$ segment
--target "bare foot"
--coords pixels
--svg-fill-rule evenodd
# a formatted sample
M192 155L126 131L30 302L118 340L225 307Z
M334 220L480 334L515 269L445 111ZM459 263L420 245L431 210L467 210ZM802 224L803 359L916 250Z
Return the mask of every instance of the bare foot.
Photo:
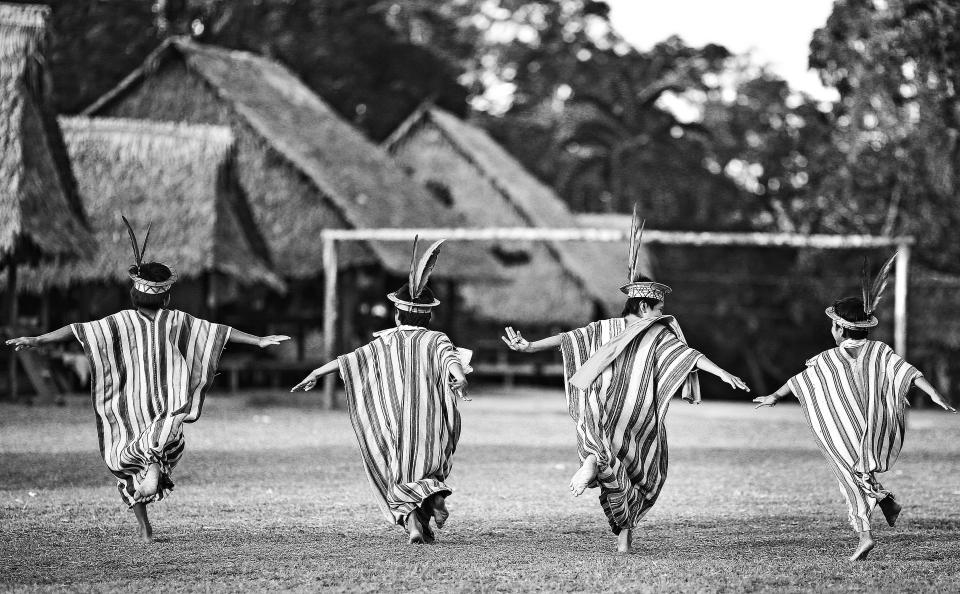
M875 544L871 536L867 535L868 536L861 536L859 545L850 558L851 561L860 561L866 559L870 551L874 548Z
M586 457L580 469L574 474L569 483L569 487L574 496L579 496L595 479L598 471L597 466L597 458L592 454Z
M153 463L148 466L145 478L144 478L136 492L136 498L140 499L151 497L156 494L159 485L160 473L160 468L158 464Z
M889 526L894 527L899 516L902 510L902 506L890 495L879 501L879 506Z
M409 534L408 542L411 544L425 544L425 538L423 532L423 527L421 522L420 515L417 510L415 510L408 515L405 523Z
M618 541L617 552L623 554L630 554L633 552L632 545L632 529L623 528L618 535Z
M442 528L449 517L449 512L445 505L445 497L440 494L435 494L429 499L429 504L436 522L437 528Z
M149 543L153 542L152 531L152 527L149 521L146 509L146 505L143 503L138 503L131 507L138 522L138 535L143 543Z
M429 516L426 512L422 512L420 518L424 543L428 544L432 544L436 541L434 532L429 523Z

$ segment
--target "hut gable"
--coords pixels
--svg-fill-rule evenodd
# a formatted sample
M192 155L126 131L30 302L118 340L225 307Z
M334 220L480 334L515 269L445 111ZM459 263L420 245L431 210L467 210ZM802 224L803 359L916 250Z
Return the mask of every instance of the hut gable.
M44 255L84 255L92 252L94 244L70 168L59 127L50 103L51 91L45 56L48 39L49 8L41 5L21 5L0 3L0 213L0 254L18 259L32 259Z
M234 137L227 127L116 119L94 119L80 117L60 119L67 146L87 209L98 214L93 226L100 246L93 258L67 266L48 266L25 276L25 286L34 290L52 286L63 287L78 283L104 280L125 281L133 257L121 213L142 233L152 224L147 254L149 259L169 263L181 278L197 278L210 271L225 274L244 284L263 283L282 289L282 282L270 269L261 238L251 234L249 208L234 179Z
M202 45L184 38L169 39L149 57L145 64L84 112L89 113L208 122L231 125L238 137L242 181L280 270L292 276L314 276L321 268L321 242L312 239L324 228L457 227L464 221L453 209L442 208L385 153L344 120L288 70L276 62L249 53ZM494 277L500 272L493 259L461 243L452 243L446 253L458 266L445 272L454 276ZM368 243L377 260L392 272L403 274L408 266L405 252L386 242Z
M385 141L385 147L399 158L427 176L431 175L432 164L445 151L456 155L462 169L461 175L471 175L477 182L456 206L467 211L471 221L492 225L556 228L574 228L582 226L552 190L537 179L482 130L434 106L422 106ZM544 242L552 257L562 265L584 294L607 310L607 315L615 312L622 303L618 287L626 281L625 268L626 246L618 243L607 245L590 242ZM617 257L610 257L616 249Z

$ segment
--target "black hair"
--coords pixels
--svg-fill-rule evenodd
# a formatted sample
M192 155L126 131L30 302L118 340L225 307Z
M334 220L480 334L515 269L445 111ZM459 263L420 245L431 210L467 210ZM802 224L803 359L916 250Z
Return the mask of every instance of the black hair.
M405 325L422 327L427 328L432 317L431 312L423 313L418 313L397 309L400 324Z
M168 280L172 275L172 271L166 266L160 263L154 262L141 264L138 268L134 266L130 268L130 272L135 274L143 280L153 282L162 282ZM167 306L167 300L170 295L170 290L159 294L146 294L131 287L130 296L134 307L154 310Z
M131 287L130 294L132 302L135 308L141 308L153 310L162 308L167 305L167 300L170 295L170 290L159 294L149 294L141 292Z
M628 297L626 301L622 312L621 317L631 314L638 316L641 315L640 308L641 303L645 304L650 308L655 307L660 301L654 298L640 297ZM651 278L642 275L634 282L653 282Z
M834 311L837 315L845 320L852 322L863 322L869 320L869 317L864 310L863 300L858 297L847 297L834 302L833 307ZM842 333L842 337L855 340L866 339L869 333L868 329L850 329L840 326Z

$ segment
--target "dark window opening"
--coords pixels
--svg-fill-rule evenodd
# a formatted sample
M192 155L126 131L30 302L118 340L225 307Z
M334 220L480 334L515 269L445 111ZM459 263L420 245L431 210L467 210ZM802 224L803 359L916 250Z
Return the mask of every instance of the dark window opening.
M434 180L428 180L425 185L427 189L437 201L447 207L452 207L454 202L452 194L447 186L441 182Z
M496 245L490 249L493 256L503 265L508 267L517 266L528 264L531 260L531 256L528 251L520 249L511 249L500 245Z

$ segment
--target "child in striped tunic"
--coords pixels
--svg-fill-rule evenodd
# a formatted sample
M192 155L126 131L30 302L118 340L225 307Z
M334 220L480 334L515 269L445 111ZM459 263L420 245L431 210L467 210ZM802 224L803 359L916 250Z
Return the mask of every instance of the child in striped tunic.
M435 540L429 518L434 518L437 528L442 528L449 514L444 501L453 491L446 482L452 468L452 458L460 436L460 419L456 399L466 388L465 368L458 351L444 333L426 329L433 308L440 303L425 284L435 263L441 240L429 248L417 267L412 260L409 283L387 297L395 306L395 328L375 333L371 342L314 370L290 391L310 391L321 377L338 371L344 381L348 408L360 449L365 470L379 508L388 522L406 527L411 544L431 543Z
M183 455L185 442L182 424L195 422L200 416L205 395L212 383L220 356L227 342L256 345L262 348L289 339L285 336L257 337L226 326L199 319L180 311L169 309L170 290L176 279L172 270L160 263L142 261L142 250L132 236L136 263L129 271L133 284L130 294L135 309L124 310L97 321L71 324L40 336L14 338L5 342L19 350L76 339L81 343L91 368L91 391L96 417L100 453L107 467L117 479L121 499L135 512L141 539L151 543L153 536L145 505L164 498L174 485L170 475Z
M792 393L798 398L806 419L823 454L833 469L848 505L850 523L860 540L850 560L864 560L875 545L872 537L870 516L875 506L879 506L888 524L894 527L902 506L875 476L886 471L894 464L900 452L904 436L904 415L908 392L912 386L918 387L946 411L957 412L918 371L884 343L867 339L869 330L879 322L873 313L885 286L892 257L870 290L864 283L863 298L851 297L838 300L825 312L832 321L831 333L837 346L806 361L806 369L789 380L773 394L756 398L757 407L772 406Z
M576 497L589 487L600 486L600 502L614 534L618 535L618 553L632 553L632 532L655 503L665 482L668 466L668 457L665 418L671 397L678 392L689 402L700 403L700 389L696 369L715 375L735 389L749 390L741 379L720 368L701 353L689 347L675 318L663 315L664 298L672 289L640 274L637 265L642 226L637 225L635 212L630 249L629 282L620 289L628 297L621 317L596 321L582 328L533 342L528 341L511 327L507 327L504 341L510 349L520 352L535 352L559 347L563 355L565 387L569 413L575 423L581 467L572 477L569 488Z

